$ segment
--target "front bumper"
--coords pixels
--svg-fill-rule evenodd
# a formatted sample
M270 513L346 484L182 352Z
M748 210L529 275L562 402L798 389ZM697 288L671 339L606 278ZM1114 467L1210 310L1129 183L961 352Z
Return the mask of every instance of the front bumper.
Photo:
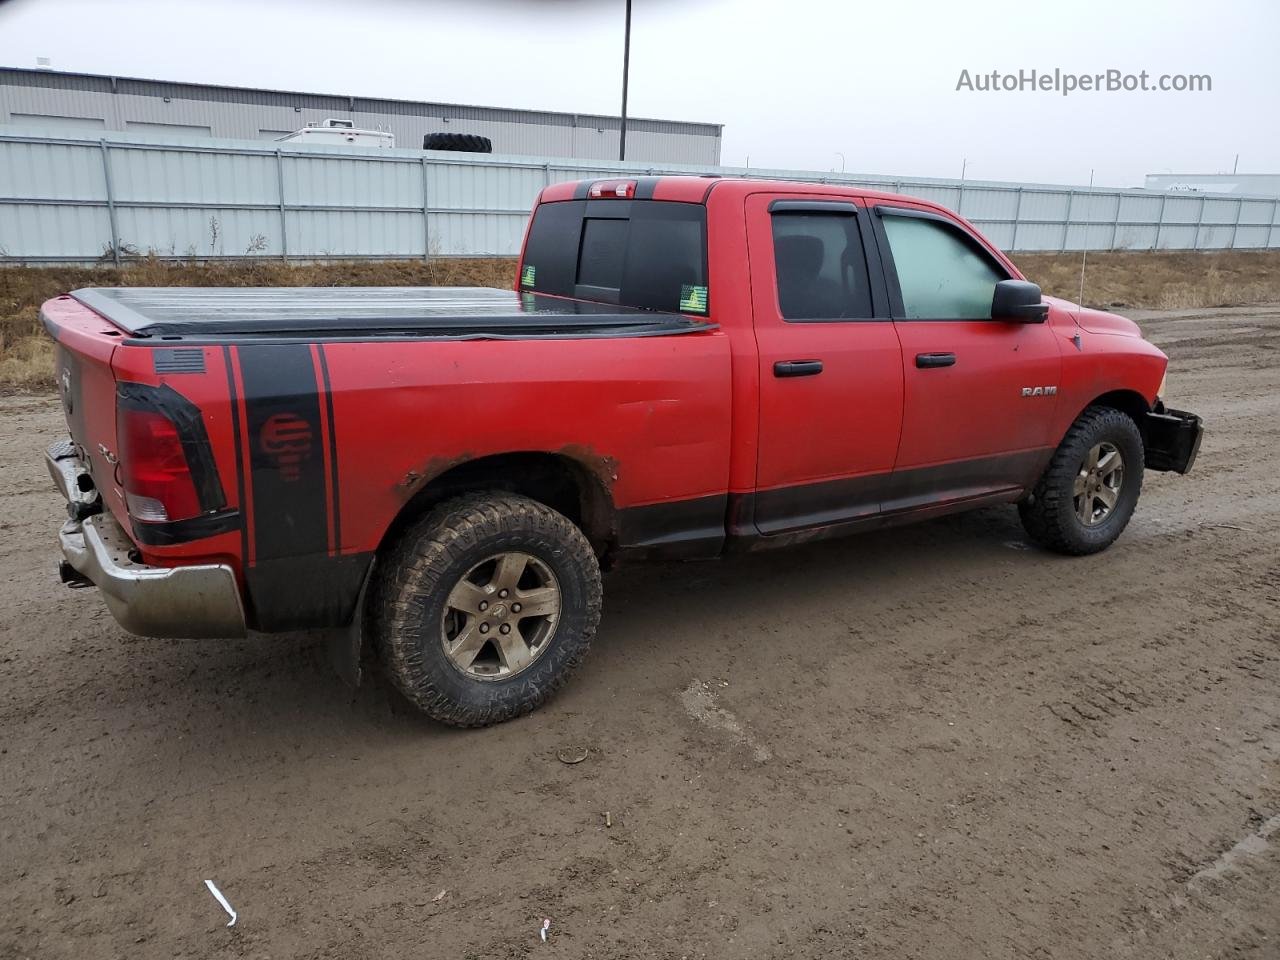
M1166 408L1159 402L1155 410L1146 414L1144 426L1145 464L1147 469L1159 471L1174 471L1184 475L1190 471L1198 454L1204 433L1201 417L1188 412Z
M56 485L67 499L70 517L58 533L66 564L82 579L98 587L113 617L126 631L143 636L170 638L230 638L246 636L246 618L233 570L226 564L199 564L166 568L142 564L131 559L136 547L109 512L87 513L96 507L82 478L84 466L64 442L50 447L45 458Z

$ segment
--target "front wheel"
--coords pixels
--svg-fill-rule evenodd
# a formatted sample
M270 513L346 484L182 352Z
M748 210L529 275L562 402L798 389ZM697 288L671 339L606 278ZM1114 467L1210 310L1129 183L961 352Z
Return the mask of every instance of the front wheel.
M1144 450L1141 434L1132 418L1117 409L1091 406L1071 426L1030 496L1018 505L1023 526L1032 539L1051 550L1070 555L1084 555L1099 552L1112 544L1124 530L1135 509L1142 486Z
M455 726L483 726L532 711L563 685L585 655L599 623L602 590L598 562L584 534L562 514L536 501L510 493L470 494L442 504L406 532L379 565L372 607L374 637L394 684L419 709L436 720Z

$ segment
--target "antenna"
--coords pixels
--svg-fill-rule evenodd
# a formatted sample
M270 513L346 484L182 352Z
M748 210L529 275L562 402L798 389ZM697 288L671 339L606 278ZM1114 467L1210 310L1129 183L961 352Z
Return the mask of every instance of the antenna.
M1084 306L1085 277L1086 273L1088 245L1088 227L1086 222L1082 247L1082 255L1079 290L1079 297L1077 303L1077 310L1075 314L1076 332L1073 341L1078 351L1083 348L1080 333L1081 322L1080 313ZM1091 195L1094 179L1094 170L1090 169L1089 190Z

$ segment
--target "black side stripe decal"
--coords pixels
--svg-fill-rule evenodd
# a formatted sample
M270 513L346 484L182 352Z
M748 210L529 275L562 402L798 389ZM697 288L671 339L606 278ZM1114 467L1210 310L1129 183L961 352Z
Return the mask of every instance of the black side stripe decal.
M328 553L328 530L319 402L315 365L309 343L292 344L259 344L239 347L240 374L245 396L249 463L254 519L253 527L255 566L276 559Z
M241 543L241 562L247 566L249 557L248 542L248 508L246 502L244 456L241 445L241 428L238 397L232 365L231 348L223 345L222 350L227 379L235 457L235 467L237 490L237 502L240 515Z
M332 497L332 508L334 536L334 554L341 554L341 521L338 458L333 398L324 345L319 343L317 350L329 431L329 462Z

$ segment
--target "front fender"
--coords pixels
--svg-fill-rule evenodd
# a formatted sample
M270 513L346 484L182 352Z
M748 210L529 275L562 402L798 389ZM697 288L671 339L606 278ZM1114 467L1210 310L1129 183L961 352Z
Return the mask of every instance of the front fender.
M1060 438L1087 407L1101 401L1124 410L1136 418L1154 408L1168 364L1168 357L1151 343L1138 337L1093 333L1081 328L1063 330L1062 371L1054 434Z

